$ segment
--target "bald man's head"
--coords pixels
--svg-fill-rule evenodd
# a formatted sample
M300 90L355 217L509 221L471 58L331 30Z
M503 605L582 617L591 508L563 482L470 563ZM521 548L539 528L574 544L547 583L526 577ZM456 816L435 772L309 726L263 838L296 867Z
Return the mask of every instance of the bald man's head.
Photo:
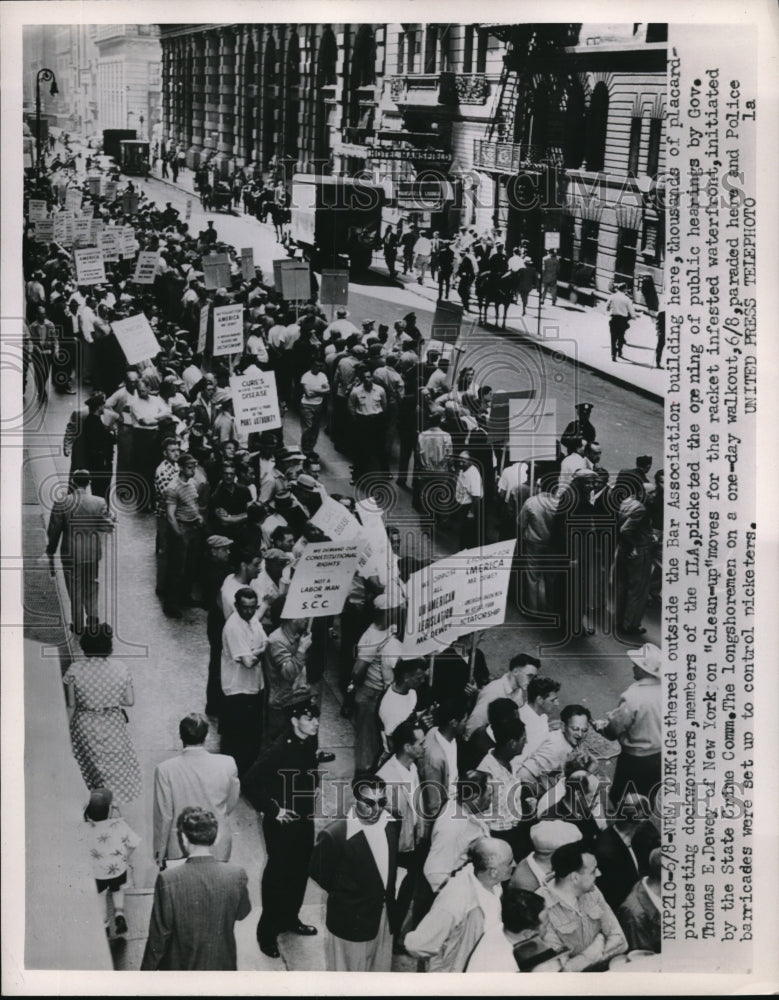
M474 874L487 884L493 885L506 881L509 877L514 866L512 851L508 843L500 839L489 837L483 837L476 840L470 847L469 855L474 867Z

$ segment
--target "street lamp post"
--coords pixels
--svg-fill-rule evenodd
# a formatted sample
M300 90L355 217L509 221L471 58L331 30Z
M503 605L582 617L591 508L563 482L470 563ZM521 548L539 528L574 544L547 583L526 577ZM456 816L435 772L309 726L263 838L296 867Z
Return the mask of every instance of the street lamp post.
M58 95L58 89L54 73L49 69L44 67L39 70L36 75L36 181L40 181L41 155L41 103L40 90L41 82L51 82L50 95L53 97Z

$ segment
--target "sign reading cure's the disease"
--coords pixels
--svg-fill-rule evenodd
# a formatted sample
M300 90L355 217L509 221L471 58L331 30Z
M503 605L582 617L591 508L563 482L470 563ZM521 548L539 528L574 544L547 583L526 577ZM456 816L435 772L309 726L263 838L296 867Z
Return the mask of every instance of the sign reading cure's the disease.
M515 545L514 540L463 551L442 559L412 574L407 584L408 614L404 645L404 655L424 655L440 651L460 635L501 624L505 616L506 595Z
M243 305L226 305L213 308L213 331L214 337L213 356L220 356L238 353L243 350L243 317L244 309Z
M133 281L140 284L153 284L155 272L158 260L158 251L141 251L139 254L134 276Z
M257 375L231 376L230 381L230 388L233 401L235 424L240 437L245 439L253 430L269 430L282 427L274 373L261 373Z
M132 365L149 358L155 357L160 351L159 344L146 316L143 313L121 320L113 320L112 329L125 355L128 364Z
M345 506L330 497L326 496L321 507L311 519L312 523L323 531L326 536L332 540L348 540L357 539L363 529L358 521Z
M77 281L79 285L93 285L102 283L106 281L103 257L101 251L96 248L76 249L74 253Z
M286 598L281 618L304 618L337 615L343 610L357 564L361 546L359 541L308 543L298 562Z

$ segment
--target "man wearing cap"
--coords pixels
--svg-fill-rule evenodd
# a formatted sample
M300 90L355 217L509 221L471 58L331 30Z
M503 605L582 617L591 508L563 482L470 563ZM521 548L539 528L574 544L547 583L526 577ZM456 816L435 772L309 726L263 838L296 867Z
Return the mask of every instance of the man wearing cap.
M275 624L271 616L272 607L278 598L286 594L289 586L289 571L290 555L279 548L274 547L266 550L262 568L252 586L259 596L260 601L259 616L263 626L267 629L273 628Z
M622 283L615 283L613 292L606 305L606 310L610 318L609 323L611 346L611 361L621 359L625 341L625 335L631 320L636 318L634 307L632 301L626 293L626 285Z
M198 505L197 489L194 479L197 462L193 455L186 454L179 456L179 475L171 481L165 492L165 499L169 536L169 551L168 568L164 590L165 594L164 612L171 617L179 619L182 615L181 608L191 603L190 588L197 574L195 564L199 539L203 521Z
M622 749L617 761L609 798L618 803L626 791L634 791L649 797L651 803L655 801L661 780L662 714L662 695L660 675L662 666L662 654L660 649L652 643L647 643L639 649L631 650L626 653L633 663L634 683L622 693L617 707L609 713L606 720L599 720L594 724L597 731L606 738L619 741Z
M582 838L582 833L575 825L558 819L541 821L530 827L529 836L534 850L517 864L510 881L510 887L532 892L536 892L552 875L551 857L556 849L566 844L579 842Z
M562 447L567 447L568 443L583 438L590 447L597 438L596 430L590 420L590 414L593 408L593 404L585 402L576 404L576 419L568 423L560 439Z
M331 340L334 334L339 333L344 339L359 332L357 328L348 318L349 312L346 307L341 306L336 309L335 318L328 326L324 332L323 337L324 342Z
M277 739L263 751L244 777L242 784L243 794L263 817L262 822L267 859L262 878L262 910L256 933L260 949L269 957L280 958L277 941L278 933L289 931L305 936L315 935L318 929L302 922L299 913L305 894L314 839L313 813L319 780L318 751L319 709L314 701L303 699L293 703L285 710L286 726Z

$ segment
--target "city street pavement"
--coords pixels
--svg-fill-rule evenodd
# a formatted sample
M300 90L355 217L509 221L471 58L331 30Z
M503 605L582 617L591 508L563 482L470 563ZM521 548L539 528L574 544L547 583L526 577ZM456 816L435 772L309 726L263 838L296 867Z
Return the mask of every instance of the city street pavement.
M203 709L208 655L204 611L190 608L181 621L165 618L154 594L154 518L120 511L116 534L104 561L101 583L117 635L117 655L128 656L137 699L129 713L131 736L141 762L144 785L142 797L125 810L129 824L144 838L134 861L134 889L128 902L129 939L118 962L122 968L138 969L145 938L155 874L151 851L151 793L154 765L178 751L177 725L184 713ZM573 403L585 399L595 403L592 418L604 447L604 464L612 471L632 466L636 453L652 453L659 468L663 454L662 409L658 401L604 378L600 372L573 365L563 349L551 354L512 332L507 335L474 329L467 337L465 359L477 361L477 379L507 389L530 372L566 420L573 419ZM560 706L573 701L589 706L597 719L612 707L632 678L626 647L609 634L574 637L559 645L559 635L552 627L529 623L509 600L506 624L482 635L481 644L492 674L501 674L512 654L524 650L541 655L544 673L561 680ZM247 868L253 911L237 928L239 970L324 969L324 902L322 892L310 882L301 918L321 928L319 936L307 939L285 934L278 940L283 958L274 961L261 955L254 939L259 910L261 876L265 857L257 816L243 799L232 817L234 836L233 860ZM349 306L355 323L367 316L388 324L413 308L417 312L423 332L427 334L434 304L426 288L387 285L388 279L377 273L374 284L351 283ZM320 747L336 752L336 762L327 766L327 788L332 794L332 779L351 777L353 769L353 736L351 724L341 719L330 667L324 689ZM271 228L248 218L210 213L222 238L238 247L253 246L257 263L268 273L274 256L281 256ZM454 550L452 537L428 530L411 507L407 494L397 490L387 521L402 526L406 546L429 547L437 557ZM83 397L52 397L45 414L44 440L51 444L53 468L64 478L69 462L61 454L62 434L70 411ZM323 434L317 446L323 461L322 479L329 490L350 493L348 466ZM183 210L187 195L181 188L151 180L140 185L163 206L167 200ZM645 622L648 641L660 643L659 609L653 607ZM290 412L285 417L285 438L292 442L299 440L297 418ZM51 470L36 462L31 469L41 493ZM194 199L191 229L203 229L205 217ZM607 346L608 335L605 316L598 317L600 335ZM396 958L398 970L413 968L408 959ZM327 794L327 809L334 815L334 797ZM613 746L602 746L604 756L614 752ZM213 733L209 745L216 749Z

